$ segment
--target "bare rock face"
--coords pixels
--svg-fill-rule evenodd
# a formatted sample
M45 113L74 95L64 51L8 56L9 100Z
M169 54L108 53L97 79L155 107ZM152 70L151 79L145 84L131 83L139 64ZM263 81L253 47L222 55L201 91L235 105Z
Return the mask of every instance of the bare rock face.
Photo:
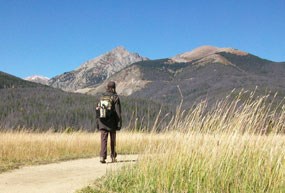
M136 53L132 53L128 52L125 48L121 47L117 47L111 51L96 58L88 61L81 65L80 67L73 71L64 73L64 74L57 76L53 78L49 81L49 85L56 88L59 88L66 91L77 92L82 90L91 88L95 87L114 74L119 71L132 64L136 62L143 61L148 59L139 55Z
M38 83L45 85L48 85L49 78L42 76L36 75L32 75L34 76L30 76L26 78L25 79L25 80L33 82Z

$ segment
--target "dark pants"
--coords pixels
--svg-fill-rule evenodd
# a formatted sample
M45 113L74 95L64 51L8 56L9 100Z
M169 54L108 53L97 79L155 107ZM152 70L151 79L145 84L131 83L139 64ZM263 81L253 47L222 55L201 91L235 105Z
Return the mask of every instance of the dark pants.
M101 130L101 148L100 157L103 157L105 160L107 157L107 147L108 135L110 132L110 138L111 138L110 142L111 148L111 158L116 158L116 156L117 156L115 151L116 141L116 131L111 131Z

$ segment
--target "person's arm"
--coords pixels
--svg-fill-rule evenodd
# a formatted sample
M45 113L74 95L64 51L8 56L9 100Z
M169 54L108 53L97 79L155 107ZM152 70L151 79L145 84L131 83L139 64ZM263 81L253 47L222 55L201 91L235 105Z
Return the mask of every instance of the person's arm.
M96 126L99 131L99 121L100 109L98 105L98 103L95 108L97 110L95 112L96 116L95 114L96 118Z
M115 102L115 109L117 116L116 115L117 119L117 130L120 130L122 126L122 122L121 111L121 105L119 97L118 97L116 101Z

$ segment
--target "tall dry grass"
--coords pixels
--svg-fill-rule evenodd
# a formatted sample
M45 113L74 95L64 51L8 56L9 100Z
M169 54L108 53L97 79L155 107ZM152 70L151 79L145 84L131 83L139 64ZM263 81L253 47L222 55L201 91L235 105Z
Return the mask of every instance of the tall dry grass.
M164 192L242 192L246 193L251 192L285 192L285 137L277 135L259 136L252 134L220 134L215 135L211 134L202 134L194 133L185 135L180 133L176 133L172 135L175 139L156 147L151 147L148 154L141 156L138 164L131 168L127 167L118 173L109 175L101 181L96 183L95 188L87 188L81 192ZM161 134L168 138L168 134Z
M100 133L88 133L84 132L66 133L40 133L18 132L2 132L0 135L0 172L1 172L16 168L20 166L27 165L47 163L65 160L98 156L100 151ZM117 137L117 150L119 154L135 154L143 152L146 145L159 143L162 139L145 133L123 132L118 132Z
M0 133L0 171L4 171L10 169L16 168L22 165L27 165L39 163L45 163L57 161L62 160L71 159L79 157L89 157L97 154L99 144L97 139L95 139L99 137L95 134L88 135L84 133L65 134L53 133L44 133L40 134L38 133L16 132L17 133L9 132L4 133Z
M140 158L138 164L133 167L126 167L118 173L111 173L100 181L95 183L94 187L88 187L80 191L84 193L101 192L213 192L285 192L285 115L284 100L278 103L274 102L274 97L264 96L259 97L253 95L256 93L240 93L234 97L230 96L219 102L210 110L205 102L200 103L187 112L178 107L176 115L163 133L153 134L161 137L165 141L159 144L146 146L145 152Z

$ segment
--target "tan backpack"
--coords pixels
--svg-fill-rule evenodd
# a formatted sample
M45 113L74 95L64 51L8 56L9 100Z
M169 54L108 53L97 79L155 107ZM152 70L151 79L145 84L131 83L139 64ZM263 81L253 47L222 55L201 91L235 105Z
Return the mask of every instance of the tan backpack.
M106 95L101 97L99 103L98 102L99 112L99 118L100 118L104 119L109 118L113 115L114 109L114 96L110 96Z

